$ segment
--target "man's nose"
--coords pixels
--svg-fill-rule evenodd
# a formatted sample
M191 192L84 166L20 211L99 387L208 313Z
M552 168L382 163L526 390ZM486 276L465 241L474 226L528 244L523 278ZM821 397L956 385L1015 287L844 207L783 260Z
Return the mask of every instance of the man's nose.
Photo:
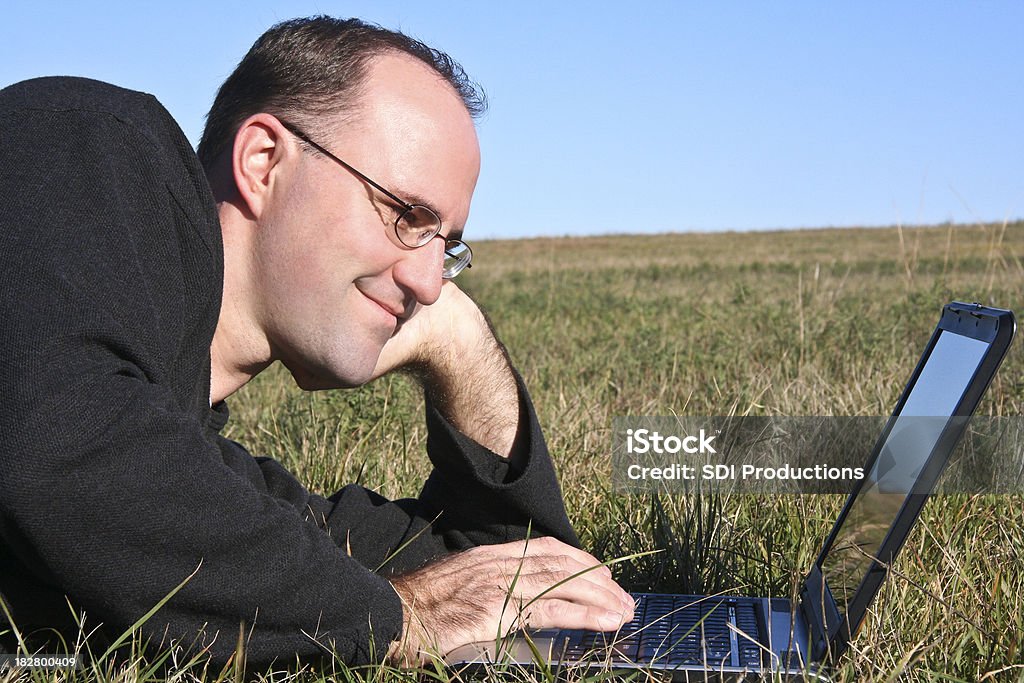
M444 256L445 240L439 235L421 247L407 251L395 265L393 271L396 283L411 293L420 305L430 305L438 299L443 282L442 275Z

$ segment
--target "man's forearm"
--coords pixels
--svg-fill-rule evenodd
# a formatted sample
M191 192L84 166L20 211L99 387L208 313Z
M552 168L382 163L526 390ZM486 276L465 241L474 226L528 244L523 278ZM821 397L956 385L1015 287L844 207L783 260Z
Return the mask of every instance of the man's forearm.
M465 297L466 304L460 307L460 313L452 319L454 329L447 347L434 349L429 359L418 368L428 398L445 418L462 433L501 456L510 457L513 453L520 420L520 405L517 387L505 349L497 339L487 318L469 298Z

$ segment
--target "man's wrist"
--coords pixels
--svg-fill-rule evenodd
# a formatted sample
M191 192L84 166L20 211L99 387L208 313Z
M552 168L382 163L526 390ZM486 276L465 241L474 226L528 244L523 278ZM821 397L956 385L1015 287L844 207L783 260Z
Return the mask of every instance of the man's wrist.
M507 353L503 345L498 341L486 316L472 300L460 291L457 302L446 318L434 324L446 327L430 336L431 341L424 343L415 360L405 367L420 380L429 396L441 403L458 388L459 383L473 380L482 375L488 378L500 377L506 374L514 387Z
M432 335L432 339L445 339L444 346L425 349L419 361L406 367L421 381L427 398L442 416L459 431L502 457L511 456L520 417L518 389L505 348L497 339L486 316L469 297L460 293L460 304L453 308L445 322L449 326L444 335Z

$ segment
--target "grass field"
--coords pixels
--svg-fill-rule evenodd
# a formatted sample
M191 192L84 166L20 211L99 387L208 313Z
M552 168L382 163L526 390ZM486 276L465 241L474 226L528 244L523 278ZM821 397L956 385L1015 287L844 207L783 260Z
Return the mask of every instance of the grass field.
M658 548L661 552L615 566L621 583L630 589L681 592L737 591L787 596L812 561L843 500L838 496L653 497L613 493L610 482L611 418L626 415L888 415L938 317L942 303L956 299L1012 308L1024 307L1024 222L999 225L544 239L474 243L474 268L458 281L486 308L532 393L560 475L570 515L585 544L604 560ZM1024 681L1024 499L1017 496L948 496L931 500L860 633L835 670L835 680ZM284 370L272 367L233 398L229 434L255 453L276 456L312 489L328 493L355 480L390 497L414 496L428 472L420 391L405 377L388 377L358 391L307 394L294 387ZM1024 356L1018 339L978 412L1019 416L1024 408ZM380 670L357 674L371 680L404 680L396 673ZM99 676L136 680L145 669ZM199 674L195 667L177 672L185 680Z

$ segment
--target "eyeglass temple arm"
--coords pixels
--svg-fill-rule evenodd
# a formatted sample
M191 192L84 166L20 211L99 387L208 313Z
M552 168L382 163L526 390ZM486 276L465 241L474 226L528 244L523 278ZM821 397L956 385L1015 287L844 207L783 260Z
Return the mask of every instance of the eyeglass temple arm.
M451 253L449 250L445 249L444 253L449 256L456 258L456 255ZM472 268L472 263L467 263L465 267L468 268Z
M405 210L412 210L413 206L400 198L352 166L309 138L306 134L291 123L278 119L284 127L301 140L312 146L318 151L334 161L397 203Z

